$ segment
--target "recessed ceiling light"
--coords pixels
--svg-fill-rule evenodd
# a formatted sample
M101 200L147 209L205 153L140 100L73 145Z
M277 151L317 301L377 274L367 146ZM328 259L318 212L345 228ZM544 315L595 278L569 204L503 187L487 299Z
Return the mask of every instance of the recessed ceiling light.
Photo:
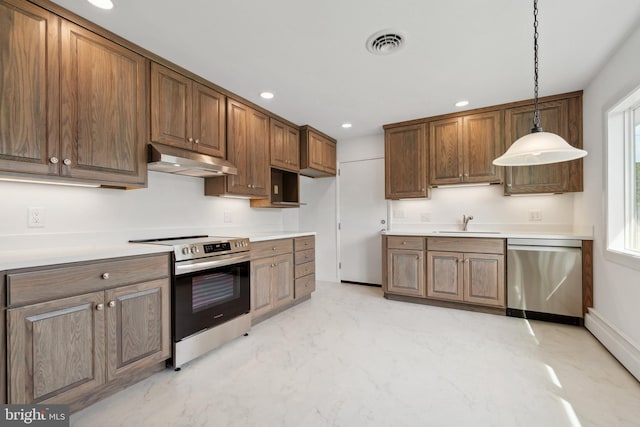
M463 107L468 105L469 103L469 101L467 100L462 100L455 103L456 108L457 107Z
M352 124L350 123L343 123L341 126L341 127L346 129L347 128L351 128L352 126Z
M91 4L99 8L108 10L113 8L114 6L113 2L110 0L88 0Z
M270 99L274 98L274 94L271 92L266 91L261 93L260 92L260 96L264 99Z

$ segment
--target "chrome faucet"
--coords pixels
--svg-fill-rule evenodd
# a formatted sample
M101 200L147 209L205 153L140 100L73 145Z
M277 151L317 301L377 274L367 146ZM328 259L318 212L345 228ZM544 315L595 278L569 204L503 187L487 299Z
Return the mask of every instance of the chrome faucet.
M471 216L463 215L463 231L467 231L468 224L470 220L473 220L473 216Z

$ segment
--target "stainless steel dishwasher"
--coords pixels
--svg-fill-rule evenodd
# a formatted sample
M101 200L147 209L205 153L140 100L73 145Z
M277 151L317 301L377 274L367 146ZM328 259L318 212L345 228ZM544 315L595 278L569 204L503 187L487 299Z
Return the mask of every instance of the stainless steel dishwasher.
M517 317L578 325L582 325L582 240L532 239L507 239L507 315Z

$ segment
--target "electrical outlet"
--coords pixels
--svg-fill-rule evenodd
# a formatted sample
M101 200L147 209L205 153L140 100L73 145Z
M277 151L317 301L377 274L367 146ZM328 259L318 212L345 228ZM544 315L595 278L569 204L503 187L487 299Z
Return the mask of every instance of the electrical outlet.
M428 212L422 212L421 215L421 221L424 222L430 222L431 220L431 214Z
M273 194L277 195L278 193L279 195L279 186L276 184L274 184L273 189Z
M27 224L29 228L41 228L45 226L45 212L44 208L40 207L29 207L28 210L28 224Z
M224 214L224 223L231 223L232 221L232 215L230 211L225 211Z
M529 210L528 215L528 220L531 222L537 222L542 221L542 214L540 210Z

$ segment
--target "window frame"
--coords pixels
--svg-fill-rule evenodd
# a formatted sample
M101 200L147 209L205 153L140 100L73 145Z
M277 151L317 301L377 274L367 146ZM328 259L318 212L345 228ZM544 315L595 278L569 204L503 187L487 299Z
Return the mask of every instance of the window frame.
M639 86L605 113L605 143L605 224L606 244L605 257L609 260L640 271L640 247L632 245L640 245L640 238L638 234L640 227L632 218L634 214L640 215L634 208L631 201L635 196L636 187L635 178L635 152L636 146L634 124L634 114L640 115L640 88Z

